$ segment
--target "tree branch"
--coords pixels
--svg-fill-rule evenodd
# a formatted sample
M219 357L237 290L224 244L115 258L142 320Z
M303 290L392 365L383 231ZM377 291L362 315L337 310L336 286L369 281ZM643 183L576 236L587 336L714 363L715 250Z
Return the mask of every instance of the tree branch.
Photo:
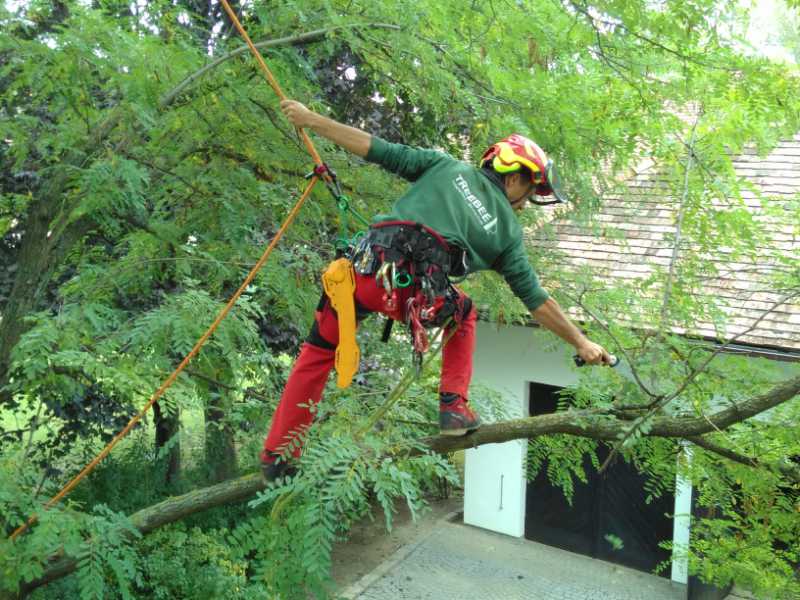
M489 444L556 434L566 434L602 440L613 440L628 429L626 421L614 417L599 408L568 411L485 425L475 432L465 437L432 436L418 440L433 452L442 453ZM643 435L653 437L686 438L700 446L732 458L735 454L699 437L704 434L728 427L790 400L800 393L800 376L783 382L766 393L749 399L706 417L660 417L653 420L652 428ZM263 488L260 477L254 473L162 501L132 514L130 520L134 527L143 534L192 514L222 505L244 501ZM67 575L77 568L77 559L66 557L54 562L41 577L23 585L22 591L26 594L37 588ZM407 456L419 455L422 451L414 449L407 452ZM791 478L796 474L790 469L784 474Z
M694 145L696 137L697 126L699 122L699 115L695 120L691 133L684 172L683 186L675 228L675 237L662 299L659 331L663 332L667 330L666 323L669 311L669 302L672 292L673 281L675 277L676 264L680 255L680 247L682 239L682 234L683 224L689 192L689 181L694 155Z
M615 351L619 352L625 360L632 375L637 384L646 395L658 401L662 396L657 394L649 389L642 380L635 365L635 361L631 359L623 345L613 333L605 320L601 319L599 315L585 304L582 299L582 295L577 298L566 292L561 292L571 300L596 322L606 333L615 344Z
M288 36L260 42L254 44L255 48L262 49L284 45L302 45L322 40L332 33L344 29L375 28L401 30L400 26L382 23L370 23L366 24L356 24L345 26L338 26L316 30L292 36ZM170 106L183 91L207 73L221 64L241 54L248 52L248 47L244 45L218 58L187 77L175 88L163 96L159 102L159 108L164 109Z
M193 377L203 380L213 385L229 391L236 392L241 391L241 388L226 384L190 368L185 368L186 373ZM258 392L252 388L245 388L242 393L246 396L250 396L266 402L271 402L272 400L265 395Z
M675 237L666 280L664 284L664 289L660 314L660 324L655 342L665 339L665 332L670 329L667 325L669 306L676 266L679 258L683 223L689 191L690 175L694 154L694 144L700 116L698 116L693 124L684 172L683 186L675 228ZM652 408L649 412L635 421L624 435L614 446L608 456L599 469L600 474L612 463L627 440L658 410L662 408L679 394L666 396L656 396L651 404ZM692 378L688 378L679 389L683 390Z
M223 482L207 488L198 489L183 495L171 498L132 514L129 518L131 523L140 533L145 534L161 526L181 519L189 515L222 505L240 502L248 499L263 488L260 475L252 474ZM21 595L25 596L35 589L65 576L76 570L78 561L75 557L64 557L55 561L42 576L21 586Z
M568 4L590 21L593 29L598 30L596 23L599 23L607 27L618 28L626 32L635 38L678 58L695 64L714 69L726 71L735 71L735 68L723 66L701 60L694 56L686 54L678 50L669 47L661 43L654 39L639 33L629 28L621 21L610 21L591 14L586 4L580 4L572 0L567 0Z
M796 483L800 483L800 467L787 464L777 464L765 463L756 459L723 447L711 441L705 437L693 436L685 439L700 447L732 461L751 467L758 468L765 468L771 471L775 471Z

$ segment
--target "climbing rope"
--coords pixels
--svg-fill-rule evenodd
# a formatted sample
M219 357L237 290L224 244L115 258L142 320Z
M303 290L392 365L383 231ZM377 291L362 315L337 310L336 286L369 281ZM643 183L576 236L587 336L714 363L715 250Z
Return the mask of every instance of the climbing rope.
M77 486L79 482L92 472L97 466L145 415L148 411L163 395L215 331L244 291L250 284L298 213L318 181L322 179L329 187L334 186L338 187L331 170L325 165L309 137L302 128L297 128L297 132L316 165L314 172L309 176L309 183L266 249L259 260L204 334L172 373L153 394L141 410L128 423L101 451L95 458L44 505L45 509L50 508L56 504ZM259 52L252 42L226 0L221 0L222 4L236 28L252 52L269 84L282 101L287 99ZM10 540L15 540L38 520L35 514L10 535Z
M50 508L60 501L108 455L118 442L122 440L175 381L179 375L200 350L230 311L238 299L250 284L298 213L314 186L318 182L318 178L314 176L261 257L211 325L172 373L152 395L146 404L86 467L45 504L45 509ZM38 520L36 515L32 515L28 520L11 534L10 539L14 540Z

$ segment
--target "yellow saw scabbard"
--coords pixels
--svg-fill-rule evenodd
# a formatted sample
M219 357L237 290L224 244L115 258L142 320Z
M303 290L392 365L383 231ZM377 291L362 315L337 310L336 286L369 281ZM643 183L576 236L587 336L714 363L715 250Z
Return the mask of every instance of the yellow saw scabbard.
M335 360L335 366L337 373L337 387L342 388L348 387L358 369L360 353L356 340L356 321L354 296L355 288L355 278L352 263L346 258L339 258L330 264L322 276L324 290L337 314L338 320L339 340L336 351Z

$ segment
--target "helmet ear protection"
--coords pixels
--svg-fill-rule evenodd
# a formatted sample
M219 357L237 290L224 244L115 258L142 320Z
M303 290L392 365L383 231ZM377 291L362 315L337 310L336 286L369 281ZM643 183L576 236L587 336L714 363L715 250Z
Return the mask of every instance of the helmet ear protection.
M489 163L496 172L503 174L513 173L520 170L523 166L527 168L531 175L531 182L536 186L535 193L540 196L554 196L554 200L546 201L531 200L532 204L543 205L567 202L567 199L554 165L541 148L531 140L519 134L513 134L489 147L481 159L479 164L482 168Z

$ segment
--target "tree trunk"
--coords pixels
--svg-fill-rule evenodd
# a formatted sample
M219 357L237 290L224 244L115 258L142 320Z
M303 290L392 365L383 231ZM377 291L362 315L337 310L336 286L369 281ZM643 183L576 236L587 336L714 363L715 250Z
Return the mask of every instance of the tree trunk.
M179 440L176 436L179 434L180 426L179 416L177 412L171 415L162 410L160 405L157 401L153 406L155 429L155 443L157 451L160 453L164 447L170 444L165 462L165 484L168 486L178 481L180 474L180 445Z
M41 306L46 286L52 274L53 266L51 260L51 243L48 237L49 226L54 217L56 203L50 201L43 195L29 207L23 238L16 263L17 269L13 285L8 299L3 308L0 324L0 388L7 384L11 351L29 326L23 319Z
M16 264L17 268L10 294L4 306L0 307L2 314L0 321L0 390L8 383L11 351L29 326L24 319L31 313L42 308L48 287L63 258L72 247L91 227L91 222L87 217L67 224L71 211L63 200L70 180L71 167L80 167L87 160L87 156L107 138L119 122L121 112L115 109L95 128L83 148L74 148L62 161L63 168L56 171L35 194L35 198L29 206L22 228L24 232ZM0 407L8 398L0 395Z
M205 458L209 471L210 481L215 483L230 479L236 475L238 470L234 431L225 418L230 408L230 392L220 389L214 390L212 385L213 395L205 411Z

